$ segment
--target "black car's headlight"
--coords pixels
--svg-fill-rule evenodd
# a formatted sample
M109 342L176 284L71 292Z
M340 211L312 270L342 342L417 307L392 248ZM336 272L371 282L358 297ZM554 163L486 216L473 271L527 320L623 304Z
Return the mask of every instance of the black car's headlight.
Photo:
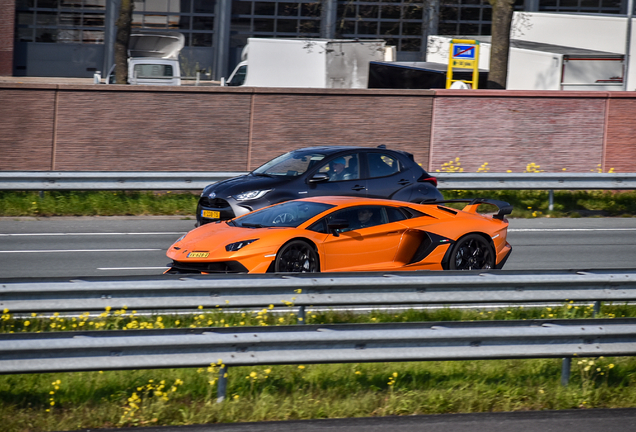
M258 199L262 197L266 194L271 191L271 189L269 190L257 190L245 192L232 196L238 201L242 201Z
M252 239L248 240L244 240L239 242L232 243L225 246L226 251L230 252L233 251L237 251L250 244L254 242L259 239Z

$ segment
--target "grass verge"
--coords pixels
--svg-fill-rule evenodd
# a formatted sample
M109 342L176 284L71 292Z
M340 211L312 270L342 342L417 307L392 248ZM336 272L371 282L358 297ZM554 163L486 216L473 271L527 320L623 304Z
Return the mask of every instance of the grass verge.
M193 218L199 196L191 192L105 191L94 192L60 191L46 191L41 193L33 192L0 192L0 216L7 217L30 216L89 216L100 215L104 216L127 215L180 215ZM636 191L554 191L554 210L549 210L549 197L547 191L482 190L470 191L458 191L448 190L443 192L445 199L484 197L507 201L515 207L511 217L519 218L550 217L618 216L629 217L636 215Z
M560 386L561 361L557 359L478 361L379 363L319 365L280 365L229 368L227 399L221 403L215 402L219 366L217 359L212 359L209 366L201 368L10 375L0 376L0 421L7 432L67 430L127 426L168 425L373 416L585 408L615 408L636 406L636 359L627 357L577 359L573 360L570 386ZM220 327L290 324L299 323L294 311L269 307L254 313L196 309L191 315L141 315L134 311L106 309L102 314L83 314L78 316L40 315L15 316L5 309L0 319L0 333L47 331L186 327ZM494 320L544 318L590 318L593 313L593 305L568 302L560 307L471 310L446 309L387 313L378 311L360 315L332 311L307 314L311 324L470 320ZM636 317L636 306L606 305L602 309L603 318Z

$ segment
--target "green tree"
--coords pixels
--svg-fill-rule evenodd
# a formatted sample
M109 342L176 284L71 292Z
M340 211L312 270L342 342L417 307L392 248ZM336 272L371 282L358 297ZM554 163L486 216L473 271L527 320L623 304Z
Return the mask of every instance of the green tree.
M128 45L131 32L132 14L134 8L134 4L133 0L121 0L120 8L117 23L117 29L114 54L116 67L115 70L115 80L117 84L126 84L128 80Z
M514 0L489 0L492 10L492 36L488 83L488 89L506 89L507 73L510 43L510 35L513 10Z

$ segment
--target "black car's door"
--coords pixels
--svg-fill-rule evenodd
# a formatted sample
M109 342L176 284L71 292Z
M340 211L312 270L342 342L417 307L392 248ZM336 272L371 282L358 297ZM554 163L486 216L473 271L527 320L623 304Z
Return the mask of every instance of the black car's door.
M366 154L366 170L362 170L366 173L367 191L367 196L375 198L391 198L393 194L413 183L412 175L408 171L405 171L397 157L386 152L370 152Z
M352 153L341 156L331 158L320 166L316 171L312 172L306 181L307 189L299 192L298 197L300 198L312 196L325 196L330 195L349 196L366 197L367 182L362 177L360 167L360 158L359 153Z

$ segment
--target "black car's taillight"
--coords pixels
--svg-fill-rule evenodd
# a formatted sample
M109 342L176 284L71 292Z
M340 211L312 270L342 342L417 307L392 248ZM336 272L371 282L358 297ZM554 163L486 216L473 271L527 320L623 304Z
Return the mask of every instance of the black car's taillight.
M421 182L427 182L431 184L436 187L437 187L438 181L437 183L437 178L433 176L431 176L427 173L425 173L416 181Z

